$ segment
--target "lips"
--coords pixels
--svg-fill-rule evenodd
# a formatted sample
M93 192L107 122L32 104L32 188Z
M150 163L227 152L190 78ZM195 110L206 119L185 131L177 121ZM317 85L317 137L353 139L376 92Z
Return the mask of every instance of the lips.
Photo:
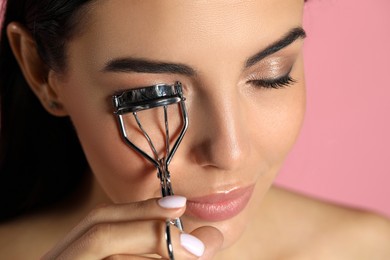
M246 207L254 189L254 185L246 187L235 189L231 191L227 192L217 193L201 197L188 199L187 202L186 215L194 217L199 218L206 221L221 221L229 219L237 215Z

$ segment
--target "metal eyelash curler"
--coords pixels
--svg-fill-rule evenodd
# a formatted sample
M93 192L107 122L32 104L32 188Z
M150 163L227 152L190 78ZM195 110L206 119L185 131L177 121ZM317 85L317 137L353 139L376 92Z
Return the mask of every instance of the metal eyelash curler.
M185 104L185 98L183 94L182 86L180 82L175 82L173 85L161 84L140 88L125 91L118 95L112 96L113 105L115 110L114 113L117 117L119 124L121 134L125 143L153 164L157 169L157 175L160 181L162 197L174 195L171 183L168 167L188 127L188 116ZM155 108L163 107L164 111L165 135L165 156L160 158L154 144L142 125L136 112ZM138 126L148 143L152 151L153 157L141 149L128 138L124 115L131 113L132 114ZM168 120L168 105L179 104L180 113L182 118L182 127L178 137L170 150L170 138ZM171 238L170 225L173 224L183 232L183 226L180 218L172 220L166 220L166 225L165 236L170 259L174 260L173 248Z

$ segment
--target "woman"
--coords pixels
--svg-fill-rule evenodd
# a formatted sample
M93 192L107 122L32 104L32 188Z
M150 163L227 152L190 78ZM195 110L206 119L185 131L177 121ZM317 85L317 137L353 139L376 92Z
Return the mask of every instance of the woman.
M302 27L303 0L219 1L101 1L16 1L8 0L1 40L1 91L2 113L1 152L2 199L1 254L8 259L145 259L154 255L169 258L164 236L165 219L182 217L185 233L171 227L175 259L387 259L390 255L388 244L390 229L388 221L372 214L327 204L270 186L295 141L304 118L305 98L302 47L305 33ZM120 91L162 83L171 84L177 81L183 84L190 126L170 166L172 184L177 195L161 199L154 168L124 143L120 135L110 99ZM144 117L145 122L155 121L154 116ZM163 144L156 144L159 151L163 149ZM134 135L135 142L144 137ZM179 122L174 120L172 126L179 126ZM157 130L151 136L159 135Z

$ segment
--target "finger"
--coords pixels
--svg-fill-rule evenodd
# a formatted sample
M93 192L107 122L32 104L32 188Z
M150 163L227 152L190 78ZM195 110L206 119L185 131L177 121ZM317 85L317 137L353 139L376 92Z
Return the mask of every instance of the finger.
M179 196L171 196L163 198L156 198L138 202L127 204L117 204L100 206L96 208L85 218L61 241L42 258L45 259L52 259L54 258L63 251L73 242L79 238L94 226L103 223L108 223L143 220L154 219L159 219L163 220L176 218L181 216L185 210L186 198Z
M81 225L93 225L97 223L108 222L117 222L133 220L163 219L180 217L185 210L186 202L186 198L181 196L169 196L162 198L155 198L127 204L117 204L105 205L97 207L81 222Z
M165 258L169 258L165 236L166 225L165 221L153 220L155 221L135 221L129 222L107 223L97 225L90 229L81 237L75 241L57 257L60 259L102 259L116 255L142 255L155 253ZM195 247L197 246L205 247L197 238L187 234L183 234L175 227L171 225L171 238L175 256L178 259L197 259L196 253L201 251ZM183 242L183 235L187 239Z
M106 260L157 260L155 259L163 260L167 260L169 259L160 258L156 258L159 256L151 257L143 256L125 255L114 255L116 256L111 256L103 259Z
M197 237L204 242L205 246L206 246L204 254L198 259L205 260L213 259L215 255L221 248L223 244L224 238L222 233L217 229L213 227L209 226L205 226L197 229L190 233L193 235Z

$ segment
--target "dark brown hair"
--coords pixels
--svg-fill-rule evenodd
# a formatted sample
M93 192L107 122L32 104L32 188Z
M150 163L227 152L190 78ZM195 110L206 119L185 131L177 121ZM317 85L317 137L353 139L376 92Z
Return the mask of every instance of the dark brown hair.
M45 111L28 86L10 48L6 33L6 26L13 21L17 21L28 29L36 42L39 55L49 68L56 70L64 69L66 61L66 43L73 35L81 16L79 12L90 1L72 0L9 0L3 3L4 19L1 30L0 61L0 93L1 117L0 140L0 220L4 220L32 210L50 205L64 198L75 189L82 179L88 165L76 135L69 118L60 118L52 116Z

